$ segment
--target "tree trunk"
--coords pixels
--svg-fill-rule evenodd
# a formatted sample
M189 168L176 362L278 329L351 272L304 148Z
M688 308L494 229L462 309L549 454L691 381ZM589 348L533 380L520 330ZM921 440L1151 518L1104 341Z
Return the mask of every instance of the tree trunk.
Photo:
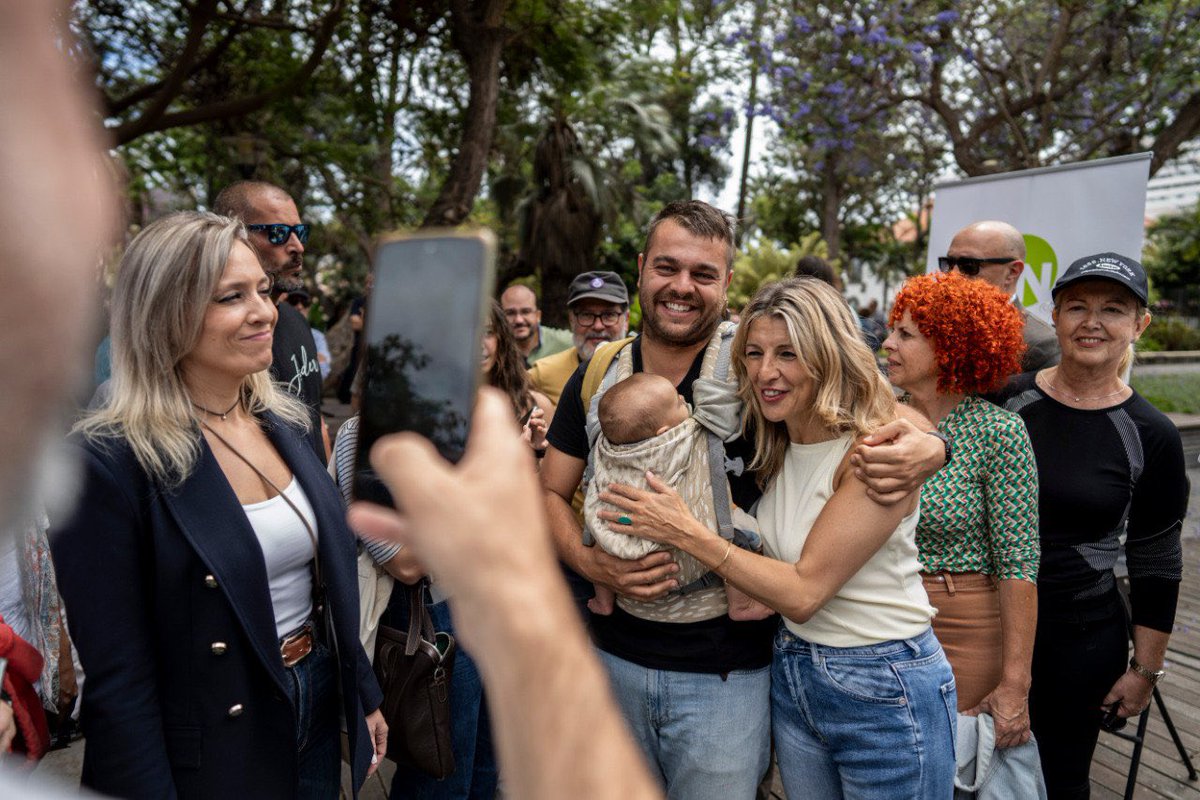
M760 49L755 48L750 63L750 81L747 102L746 125L739 186L736 217L737 221L735 245L740 248L746 229L746 206L754 120L758 94L757 90L760 67ZM752 36L757 38L762 27L763 3L756 3L752 31Z
M822 165L821 220L821 233L827 247L828 260L834 261L840 258L840 223L841 189L837 169L837 154L830 152L826 157Z
M230 98L224 97L208 104L173 112L166 111L180 93L197 57L204 30L212 16L205 16L206 10L215 11L216 3L206 3L195 8L191 25L195 30L196 42L188 41L183 54L157 92L155 98L143 114L109 129L115 145L124 145L146 134L181 127L193 126L219 120L234 119L260 110L281 96L303 93L308 81L319 65L333 38L336 28L345 8L344 2L337 0L321 19L313 33L313 50L299 69L277 84L257 93ZM194 35L190 28L189 37Z
M1191 94L1180 108L1176 117L1156 138L1153 144L1153 155L1149 174L1152 178L1161 167L1178 153L1182 144L1200 133L1200 89Z
M508 0L481 0L469 4L464 0L454 0L451 5L452 42L465 61L469 77L469 98L463 121L458 150L437 198L428 211L421 227L458 225L468 217L480 188L487 165L495 127L499 90L501 55L507 34L502 23Z

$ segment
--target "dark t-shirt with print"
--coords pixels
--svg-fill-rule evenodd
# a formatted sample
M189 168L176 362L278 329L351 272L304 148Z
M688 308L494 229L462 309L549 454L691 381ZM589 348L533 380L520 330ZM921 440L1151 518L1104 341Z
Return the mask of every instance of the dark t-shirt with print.
M327 462L321 428L321 403L322 383L315 342L308 322L295 308L284 302L277 306L279 312L273 340L271 373L274 380L284 384L289 392L300 398L309 409L311 425L308 438L323 465Z
M762 668L770 663L772 640L777 624L776 616L760 621L736 622L725 616L693 623L668 623L645 620L629 614L616 607L610 616L590 615L591 631L597 646L615 656L647 668L699 673L725 673L735 670ZM585 413L582 402L582 380L587 367L585 362L570 378L564 388L547 436L549 443L565 454L586 460L588 453ZM740 508L749 509L760 494L752 475L745 467L752 459L753 443L740 438L726 445L726 462L733 500ZM702 349L677 390L688 402L692 402L692 382L699 377L704 353ZM639 338L632 343L633 371L640 373L643 369ZM583 578L568 570L573 590L591 588Z

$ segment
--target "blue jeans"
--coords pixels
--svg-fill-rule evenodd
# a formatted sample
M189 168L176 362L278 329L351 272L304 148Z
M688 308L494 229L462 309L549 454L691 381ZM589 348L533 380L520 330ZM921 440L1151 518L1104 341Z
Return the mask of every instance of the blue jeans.
M332 655L324 644L315 641L313 651L296 666L286 669L291 681L290 691L297 713L298 783L296 797L306 800L330 800L338 797L340 790L340 727L337 703L336 676Z
M769 765L770 740L769 667L729 673L724 680L721 675L649 669L600 651L600 656L608 672L617 701L634 738L650 765L651 773L659 776L670 800L751 800Z
M442 780L437 780L414 768L399 763L393 780L390 797L395 800L493 800L497 791L498 774L489 718L481 677L472 659L459 644L450 680L451 742L456 766L452 774ZM429 607L435 630L453 632L448 603L442 602Z
M781 625L775 643L771 690L775 748L787 797L929 800L951 800L954 790L957 698L953 673L931 629L912 639L851 648L828 647L803 641Z

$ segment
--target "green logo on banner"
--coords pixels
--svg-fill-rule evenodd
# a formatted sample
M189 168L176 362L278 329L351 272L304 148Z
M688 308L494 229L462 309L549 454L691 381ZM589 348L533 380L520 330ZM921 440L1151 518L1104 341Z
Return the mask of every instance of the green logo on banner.
M1034 275L1035 281L1026 280L1022 282L1021 305L1032 306L1039 302L1042 298L1049 299L1050 291L1058 277L1058 261L1056 253L1046 240L1036 235L1026 234L1023 237L1026 247L1026 266ZM1035 291L1034 283L1044 291L1040 292Z

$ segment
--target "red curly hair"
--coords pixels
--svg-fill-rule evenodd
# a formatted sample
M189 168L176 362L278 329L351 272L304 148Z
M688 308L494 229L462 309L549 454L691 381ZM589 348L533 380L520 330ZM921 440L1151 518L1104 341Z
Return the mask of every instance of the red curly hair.
M1001 290L981 280L969 279L956 272L919 275L908 280L897 295L889 320L893 326L908 312L919 330L930 341L938 369L937 388L940 393L980 394L998 390L1011 375L1019 371L1021 357L1027 347L1023 337L1024 320L1021 313Z

